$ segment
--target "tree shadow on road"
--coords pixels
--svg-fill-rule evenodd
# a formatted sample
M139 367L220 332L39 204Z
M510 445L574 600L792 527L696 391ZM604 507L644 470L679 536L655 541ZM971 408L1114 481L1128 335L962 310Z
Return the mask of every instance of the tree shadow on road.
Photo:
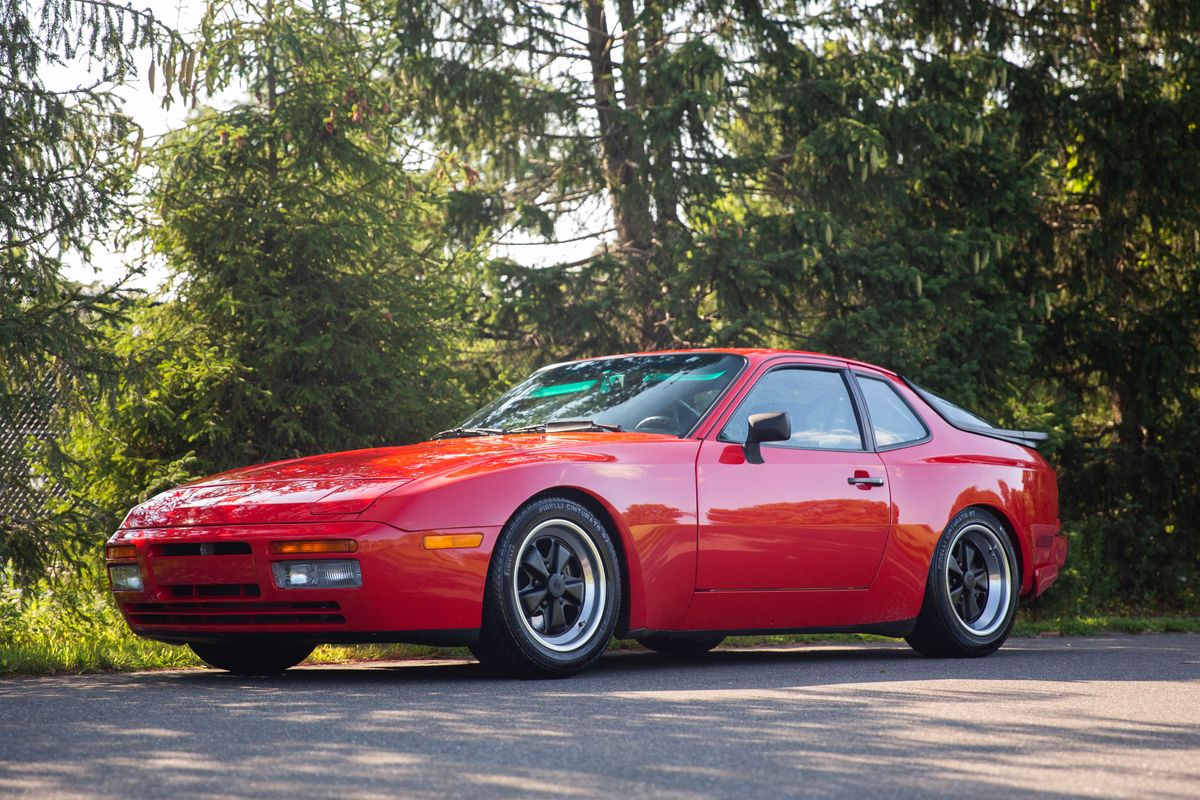
M1194 756L1200 741L1194 721L1145 709L1198 699L1200 637L1178 635L1053 641L1016 640L989 659L937 661L885 644L719 651L696 660L674 660L637 652L612 653L583 675L564 680L519 681L490 678L474 661L301 668L275 678L251 679L206 670L0 682L0 705L24 723L0 722L11 737L0 748L0 792L26 782L41 794L98 786L115 796L226 797L229 793L260 796L594 796L629 795L752 796L756 795L960 797L967 785L977 797L1066 797L1081 794L1144 794L1188 796L1200 775ZM59 710L52 719L37 717L45 707ZM1156 770L1147 784L1147 762Z

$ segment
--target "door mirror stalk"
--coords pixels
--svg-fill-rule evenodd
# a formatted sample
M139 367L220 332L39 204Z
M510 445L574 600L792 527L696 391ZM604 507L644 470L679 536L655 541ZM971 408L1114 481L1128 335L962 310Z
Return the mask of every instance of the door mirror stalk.
M753 464L763 464L763 460L760 446L762 442L783 441L790 439L791 433L790 421L787 412L770 412L750 415L748 419L748 429L746 441L743 447L747 462Z

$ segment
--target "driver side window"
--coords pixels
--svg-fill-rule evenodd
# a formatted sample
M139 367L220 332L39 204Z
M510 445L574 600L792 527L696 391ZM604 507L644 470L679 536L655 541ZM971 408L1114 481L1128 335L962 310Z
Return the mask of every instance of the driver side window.
M787 412L791 424L791 439L773 444L806 449L860 451L865 449L860 428L848 388L841 372L807 368L780 368L767 373L759 378L721 433L720 440L745 443L748 429L748 417L753 414L773 412Z

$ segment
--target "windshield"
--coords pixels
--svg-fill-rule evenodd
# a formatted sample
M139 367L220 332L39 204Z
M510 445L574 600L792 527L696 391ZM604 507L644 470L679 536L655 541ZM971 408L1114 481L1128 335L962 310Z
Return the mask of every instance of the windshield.
M497 429L505 431L562 420L586 420L603 425L619 426L621 430L665 433L682 436L691 431L741 369L745 360L739 356L709 353L634 356L583 361L544 368L472 416L461 427L471 429Z

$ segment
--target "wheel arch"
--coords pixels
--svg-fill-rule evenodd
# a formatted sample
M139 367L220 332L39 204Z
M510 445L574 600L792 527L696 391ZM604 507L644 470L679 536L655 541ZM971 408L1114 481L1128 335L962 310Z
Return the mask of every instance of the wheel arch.
M620 521L621 517L610 505L597 495L577 486L559 485L543 489L525 499L515 507L504 523L505 528L526 505L537 500L550 497L560 497L575 501L593 513L609 531L616 551L621 581L621 599L616 632L619 638L625 635L629 629L631 597L641 597L639 580L639 591L634 591L629 552L630 533ZM494 549L489 558L489 567L496 554Z

